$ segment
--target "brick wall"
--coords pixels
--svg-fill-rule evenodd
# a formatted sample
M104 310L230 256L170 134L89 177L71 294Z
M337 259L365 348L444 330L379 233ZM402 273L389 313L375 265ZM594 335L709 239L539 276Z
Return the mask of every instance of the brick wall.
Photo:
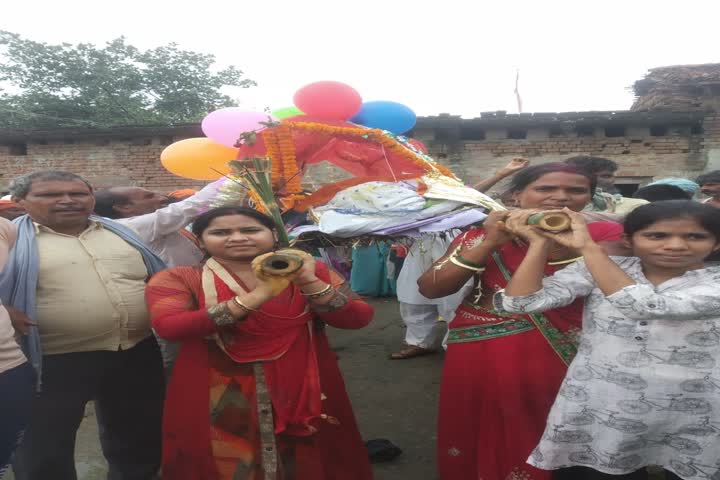
M622 181L645 183L651 179L672 176L693 178L704 171L720 167L720 117L709 117L703 123L702 131L691 133L691 129L668 129L663 136L652 136L649 128L628 129L627 135L622 137L605 137L603 129L596 129L592 136L571 135L554 137L530 129L525 140L506 139L503 131L486 132L486 140L466 140L444 141L433 138L433 131L418 130L415 135L426 144L434 157L446 155L446 159L442 161L466 182L473 183L490 175L516 157L528 158L532 163L540 163L560 161L576 155L596 155L616 161L620 167L618 174Z
M438 140L436 128L418 128L415 132L416 137L425 142L434 157L444 153L448 158L440 159L467 182L475 182L490 175L514 157L525 157L536 163L559 161L574 155L591 154L612 159L620 165L619 175L629 182L644 183L654 177L677 176L693 178L705 170L720 169L720 116L712 115L704 118L701 129L691 129L689 125L675 127L670 126L659 136L648 127L627 127L625 137L608 137L603 128L590 129L581 136L572 130L551 134L555 122L527 129L527 139L508 139L508 129L486 129L485 140ZM122 138L106 137L84 138L68 134L64 139L48 141L38 140L0 144L0 190L5 191L11 178L24 173L44 169L68 170L83 175L99 188L115 185L135 185L163 192L181 188L197 188L205 183L176 177L165 170L159 162L159 155L168 144L195 134L143 136L139 134ZM329 169L321 169L313 176L340 180L343 176Z
M74 140L70 138L65 141L55 141L44 144L30 142L26 143L26 155L19 154L11 145L0 146L0 187L4 192L12 177L35 170L53 169L70 171L84 176L97 188L132 185L140 186L162 192L183 188L195 188L203 186L206 182L200 182L176 177L165 170L160 163L159 158L161 152L168 144L181 138L171 139L158 137L154 138Z

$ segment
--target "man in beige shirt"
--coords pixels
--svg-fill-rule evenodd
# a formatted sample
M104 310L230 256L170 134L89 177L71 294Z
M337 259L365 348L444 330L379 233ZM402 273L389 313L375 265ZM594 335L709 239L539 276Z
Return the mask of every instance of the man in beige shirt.
M67 172L36 172L14 180L10 188L15 201L27 210L24 245L33 240L37 253L37 277L34 307L29 320L37 325L42 353L41 391L33 404L32 416L14 466L17 480L76 480L74 461L75 436L88 401L94 400L103 451L109 465L108 479L143 480L155 478L160 462L161 417L164 387L162 363L157 343L151 333L144 297L145 283L152 269L146 249L130 234L108 220L90 216L94 206L93 190L81 177ZM24 312L11 310L18 324ZM18 245L23 234L23 225L18 225Z

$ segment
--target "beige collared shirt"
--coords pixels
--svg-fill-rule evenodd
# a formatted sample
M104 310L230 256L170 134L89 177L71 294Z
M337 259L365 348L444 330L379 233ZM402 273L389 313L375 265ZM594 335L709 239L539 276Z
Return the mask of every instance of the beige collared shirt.
M37 319L44 354L54 354L101 350L113 351L130 348L150 334L149 317L144 298L145 283L148 273L140 253L117 235L103 228L101 224L92 221L90 226L78 236L60 234L47 227L36 224L36 235L39 254L39 273L37 293Z

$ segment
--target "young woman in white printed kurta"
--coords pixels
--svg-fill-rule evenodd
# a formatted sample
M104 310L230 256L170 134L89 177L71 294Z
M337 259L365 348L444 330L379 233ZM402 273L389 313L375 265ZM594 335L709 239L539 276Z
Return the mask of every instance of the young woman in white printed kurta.
M581 216L568 211L574 221L570 232L551 236L555 241L579 250L585 259L542 280L549 236L527 226L527 213L512 215L507 222L508 229L530 240L529 252L504 291L496 297L496 303L509 312L537 312L565 305L580 297L585 297L581 345L552 408L542 440L527 462L544 470L570 469L572 479L605 478L601 473L646 479L645 466L658 465L686 480L720 478L720 267L706 267L703 260L720 246L720 210L691 201L656 202L639 208L626 217L625 235L634 257L609 257L590 238Z

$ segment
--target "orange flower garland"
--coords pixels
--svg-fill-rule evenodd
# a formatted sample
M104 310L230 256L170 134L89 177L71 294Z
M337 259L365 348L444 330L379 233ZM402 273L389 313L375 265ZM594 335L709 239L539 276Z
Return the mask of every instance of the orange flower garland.
M271 169L270 173L271 181L274 191L282 190L280 201L284 211L297 207L301 210L308 208L304 200L308 197L302 193L302 176L298 167L292 132L296 129L326 135L336 135L362 138L379 144L388 151L394 153L428 173L440 174L455 179L457 178L451 171L441 165L434 163L428 156L405 145L382 130L357 127L342 127L316 123L297 121L286 121L259 132L263 139L266 151L266 155L270 160ZM262 201L256 192L250 190L249 195L259 211L265 211Z
M298 169L294 146L292 138L292 130L289 125L282 124L275 127L263 131L262 135L265 142L267 156L271 159L271 180L273 185L277 188L283 187L286 192L292 194L298 194L302 191L301 186L301 176Z
M257 192L252 189L247 190L249 196L253 203L253 208L259 212L267 215L268 213L260 197Z

